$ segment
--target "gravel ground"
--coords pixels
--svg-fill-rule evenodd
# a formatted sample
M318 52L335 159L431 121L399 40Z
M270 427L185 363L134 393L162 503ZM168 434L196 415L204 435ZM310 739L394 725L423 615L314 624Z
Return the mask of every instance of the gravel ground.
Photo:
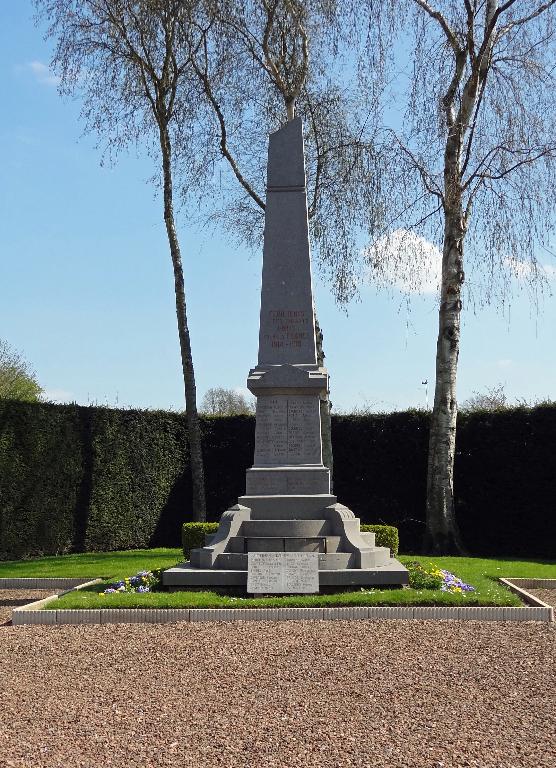
M0 627L7 622L11 620L12 610L16 605L20 605L47 597L53 594L60 592L52 588L47 590L4 590L0 589Z
M387 621L309 621L142 625L4 627L0 633L0 766L14 768L52 766L68 768L183 766L194 768L342 768L351 766L381 768L554 768L556 760L555 626L542 623Z
M527 588L526 591L533 595L537 597L545 603L554 607L556 607L556 589L537 589Z

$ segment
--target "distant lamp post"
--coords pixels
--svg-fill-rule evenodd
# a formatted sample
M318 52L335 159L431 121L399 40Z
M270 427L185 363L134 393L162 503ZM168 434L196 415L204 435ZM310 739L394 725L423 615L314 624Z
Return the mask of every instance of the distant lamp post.
M428 386L428 379L426 379L420 383L425 386L426 405L426 409L429 410L429 405Z

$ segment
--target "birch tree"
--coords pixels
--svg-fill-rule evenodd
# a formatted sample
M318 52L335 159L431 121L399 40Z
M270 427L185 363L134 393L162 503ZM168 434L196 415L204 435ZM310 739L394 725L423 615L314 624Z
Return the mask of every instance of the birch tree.
M455 518L453 475L457 410L456 384L466 272L471 274L474 290L482 278L489 301L500 288L502 296L512 275L527 276L534 286L543 275L536 255L553 230L556 197L555 76L555 3L507 0L411 0L387 5L391 18L404 19L414 35L408 65L410 83L407 115L403 129L391 131L393 158L383 189L388 189L392 215L387 227L376 237L369 253L373 269L384 276L392 270L411 270L403 250L393 255L388 246L388 233L397 228L428 237L440 246L442 257L434 405L431 421L426 502L426 551L448 553L463 550Z
M61 93L66 94L78 93L83 99L82 115L87 130L98 133L110 153L116 153L130 144L135 144L150 152L155 161L163 192L163 214L174 276L175 303L185 396L193 495L193 515L196 520L205 521L206 513L200 423L197 410L195 377L187 313L183 265L174 212L174 178L177 168L183 169L184 155L191 176L201 171L195 164L196 151L192 151L191 127L195 120L199 94L194 91L191 64L191 37L183 22L191 16L193 4L182 0L35 0L39 18L49 23L47 35L56 42L52 65L61 78Z

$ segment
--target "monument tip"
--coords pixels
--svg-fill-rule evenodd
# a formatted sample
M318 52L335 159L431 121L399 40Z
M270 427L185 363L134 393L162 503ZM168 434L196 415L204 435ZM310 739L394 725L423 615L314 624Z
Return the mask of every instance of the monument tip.
M277 131L269 135L267 182L267 189L299 187L305 188L305 169L303 143L303 127L301 118L297 117L288 122Z

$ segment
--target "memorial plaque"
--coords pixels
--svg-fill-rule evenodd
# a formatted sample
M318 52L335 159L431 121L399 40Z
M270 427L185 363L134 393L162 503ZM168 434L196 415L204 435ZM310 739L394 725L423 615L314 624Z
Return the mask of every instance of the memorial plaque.
M320 412L320 405L318 396L288 396L287 435L288 443L287 448L288 464L322 464L321 445Z
M247 592L251 594L307 594L319 592L318 558L318 552L248 552L248 569Z
M260 396L257 401L256 418L256 442L255 466L279 466L301 464L322 464L319 396L305 396L301 395L291 396Z
M283 564L283 559L284 553L278 552L248 552L248 569L247 592L253 594L267 594L284 592L282 588L284 582L283 575L284 571Z
M256 446L255 465L283 465L288 463L288 398L283 396L261 397L257 399L256 414Z

